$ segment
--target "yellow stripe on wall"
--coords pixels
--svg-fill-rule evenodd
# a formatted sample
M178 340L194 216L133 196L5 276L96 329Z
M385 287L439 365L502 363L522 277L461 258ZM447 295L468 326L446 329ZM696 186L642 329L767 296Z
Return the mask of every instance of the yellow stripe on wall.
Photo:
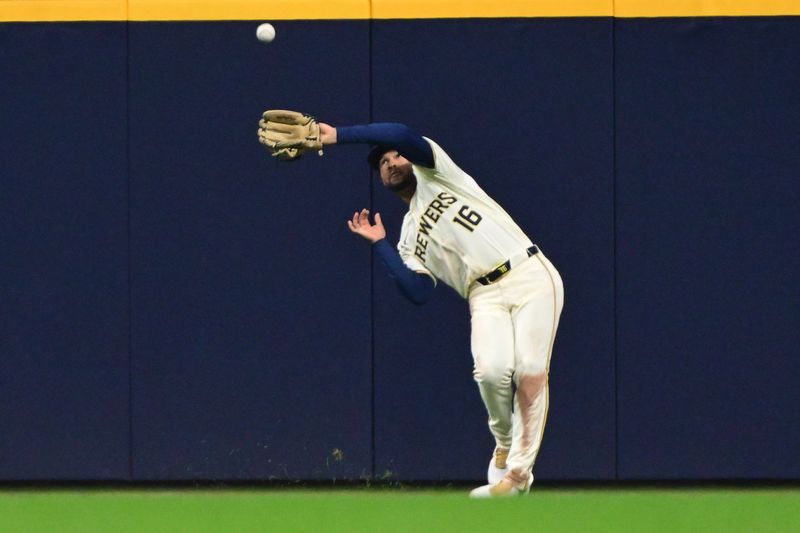
M501 18L524 17L610 17L613 13L613 0L453 0L372 0L372 11L374 19L401 19L414 18L418 19L437 18Z
M800 0L481 0L0 0L0 21L92 21L225 20L315 20L362 19L508 18L515 17L621 17L759 16L800 15Z
M800 15L800 0L644 0L615 0L614 15L620 18L643 17L691 17L714 16L763 16Z
M130 7L129 18L136 21L157 20L295 20L370 19L370 0L129 0Z
M19 21L67 21L71 20L84 21L94 21L127 20L127 0L0 0L0 22Z
M0 22L21 21L116 21L219 20L309 20L370 19L370 0L0 0Z

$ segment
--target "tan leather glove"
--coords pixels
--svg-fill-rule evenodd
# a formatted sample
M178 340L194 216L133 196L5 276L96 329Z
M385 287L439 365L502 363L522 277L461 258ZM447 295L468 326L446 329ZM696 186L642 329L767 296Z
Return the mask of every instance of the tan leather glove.
M319 127L314 117L294 111L284 110L268 110L263 113L263 117L259 122L258 137L260 143L265 145L273 157L283 160L295 160L307 151L316 150L322 155L322 146Z

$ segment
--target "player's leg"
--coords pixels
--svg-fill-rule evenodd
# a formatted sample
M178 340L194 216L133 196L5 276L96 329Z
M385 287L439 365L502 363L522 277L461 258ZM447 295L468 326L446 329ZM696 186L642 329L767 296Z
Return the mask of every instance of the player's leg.
M514 379L516 387L512 445L508 461L509 471L506 476L519 489L529 484L532 479L531 473L543 436L549 403L549 382L548 378L550 359L563 303L563 284L557 271L541 253L528 260L513 281L515 294L523 295L523 303L511 312L514 329L515 371Z
M512 441L512 418L511 411L513 395L512 388L512 377L514 369L514 354L513 329L510 315L502 300L502 295L495 287L487 286L473 290L469 298L472 330L471 335L471 346L474 363L474 378L477 383L489 416L489 427L498 448L509 449Z

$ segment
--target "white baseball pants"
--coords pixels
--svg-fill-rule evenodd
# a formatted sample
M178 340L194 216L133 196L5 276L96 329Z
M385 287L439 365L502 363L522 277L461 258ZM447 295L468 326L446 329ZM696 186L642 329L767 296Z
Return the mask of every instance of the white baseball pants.
M548 375L550 359L564 299L563 283L557 270L540 251L518 265L514 265L506 275L491 285L477 285L469 292L472 331L471 344L474 361L474 376L489 415L489 426L498 447L510 449L507 478L520 488L527 484L542 440L549 403ZM512 379L516 393L512 388Z

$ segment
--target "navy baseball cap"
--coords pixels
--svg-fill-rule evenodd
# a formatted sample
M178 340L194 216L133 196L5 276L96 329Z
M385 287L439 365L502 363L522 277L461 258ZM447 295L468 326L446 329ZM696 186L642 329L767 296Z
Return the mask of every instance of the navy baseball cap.
M388 151L396 149L392 146L384 145L377 145L370 151L367 157L367 160L369 164L373 169L378 170L381 157Z

